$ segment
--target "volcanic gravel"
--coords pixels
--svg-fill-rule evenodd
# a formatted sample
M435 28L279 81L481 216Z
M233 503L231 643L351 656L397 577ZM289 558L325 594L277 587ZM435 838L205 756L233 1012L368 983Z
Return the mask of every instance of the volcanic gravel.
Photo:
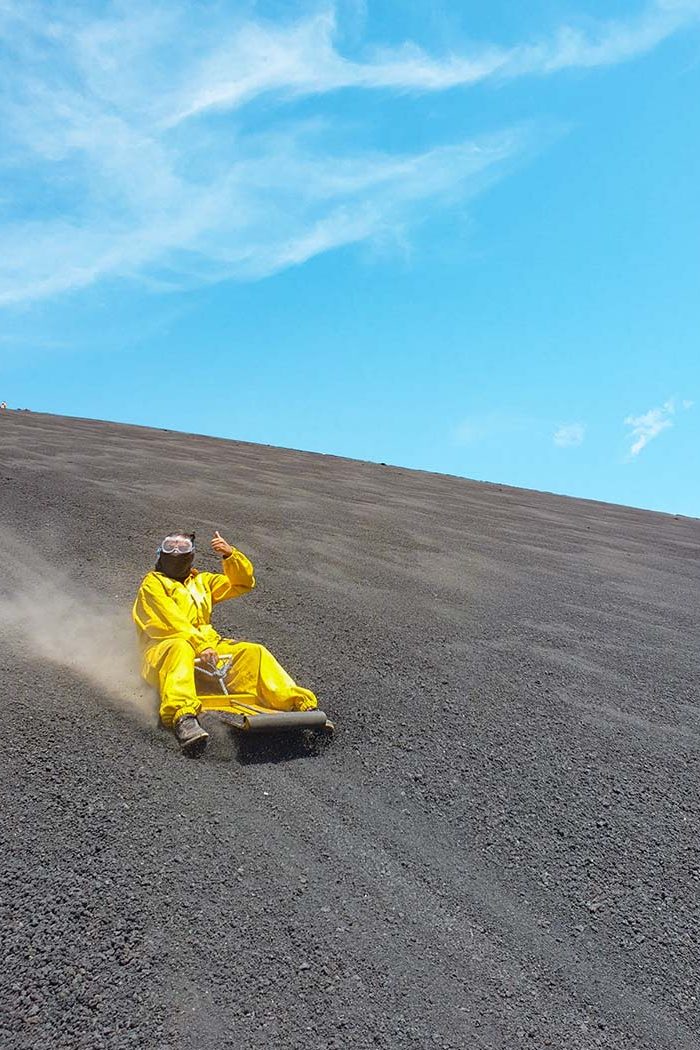
M263 1048L632 1048L700 1047L698 1006L700 849L698 800L700 521L330 457L161 431L23 412L0 413L0 539L19 536L80 585L98 590L128 619L133 596L164 531L190 526L198 532L201 567L215 567L205 543L215 528L253 559L258 585L254 593L218 607L215 622L223 634L263 641L302 684L314 689L338 728L330 746L288 738L240 744L221 729L199 761L182 758L171 733L131 713L74 671L39 659L32 636L18 643L0 631L1 689L0 1046L5 1050L203 1050ZM81 642L66 625L66 649L80 657Z

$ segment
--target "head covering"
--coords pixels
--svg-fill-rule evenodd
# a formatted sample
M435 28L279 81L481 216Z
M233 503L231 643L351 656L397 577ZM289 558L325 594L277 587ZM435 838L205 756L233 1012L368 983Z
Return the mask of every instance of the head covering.
M187 553L165 553L162 549L163 543L158 547L157 552L158 557L154 569L170 578L181 582L185 580L191 571L194 560L194 533L171 533L166 539L170 536L184 536L192 539L192 550Z

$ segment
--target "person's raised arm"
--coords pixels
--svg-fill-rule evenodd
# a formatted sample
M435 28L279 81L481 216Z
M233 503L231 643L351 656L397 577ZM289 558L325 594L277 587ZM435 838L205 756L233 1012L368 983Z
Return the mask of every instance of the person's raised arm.
M210 583L213 602L216 603L246 593L255 587L255 582L253 566L249 559L224 539L217 530L211 542L211 549L222 558L223 574L212 574Z

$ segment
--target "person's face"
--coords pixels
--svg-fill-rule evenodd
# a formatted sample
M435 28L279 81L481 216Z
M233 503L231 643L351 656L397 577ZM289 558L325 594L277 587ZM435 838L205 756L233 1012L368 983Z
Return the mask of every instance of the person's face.
M164 539L161 544L157 566L158 570L175 580L184 581L191 571L194 559L194 542L192 537L181 534L171 534Z

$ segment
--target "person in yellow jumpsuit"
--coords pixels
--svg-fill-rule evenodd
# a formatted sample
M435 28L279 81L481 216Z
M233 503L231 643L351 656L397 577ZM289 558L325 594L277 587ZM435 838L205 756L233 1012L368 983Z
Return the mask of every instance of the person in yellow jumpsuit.
M265 647L256 643L222 638L210 623L213 605L249 592L255 585L253 566L247 557L216 532L211 542L211 549L222 558L222 573L199 571L193 567L195 549L194 534L177 533L167 536L158 547L155 569L147 573L140 586L132 611L142 647L142 676L160 690L160 718L166 726L172 727L184 751L196 755L206 746L208 735L196 717L201 709L195 683L195 660L216 667L219 658L230 655L233 659L226 681L229 692L255 695L258 703L276 710L310 710L317 707L316 695L298 685Z

